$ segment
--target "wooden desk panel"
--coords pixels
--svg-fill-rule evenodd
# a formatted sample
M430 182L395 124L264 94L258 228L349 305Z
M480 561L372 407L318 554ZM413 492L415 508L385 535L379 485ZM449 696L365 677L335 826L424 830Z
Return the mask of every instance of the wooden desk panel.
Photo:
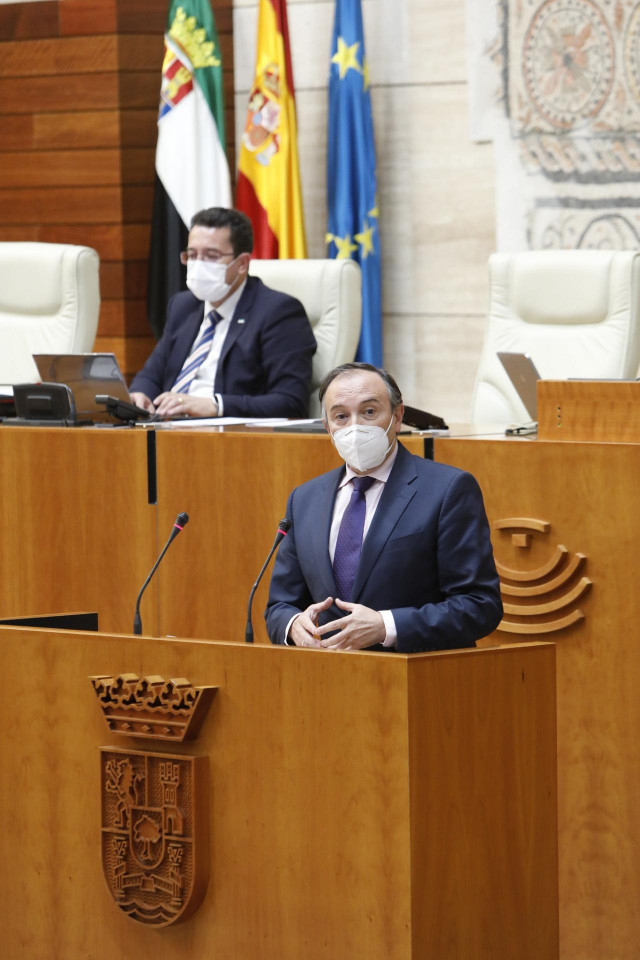
M71 429L3 427L0 431L0 569L0 617L82 610L98 610L101 628L124 633L131 629L136 596L171 531L176 515L185 509L192 521L170 550L142 599L143 632L205 637L218 633L243 640L248 594L273 541L279 519L285 515L288 494L294 486L341 463L327 436L183 430L157 432L157 505L148 503L147 434L144 430ZM269 570L253 604L256 642L267 642L262 618L269 581ZM405 446L423 456L423 439L406 436Z
M559 543L587 558L579 574L593 581L589 590L563 612L579 608L585 618L568 628L543 635L557 644L560 897L561 957L565 960L637 960L640 942L640 819L637 814L637 799L640 794L640 750L637 733L640 727L640 647L636 636L640 614L638 579L640 445L532 441L436 439L435 459L469 470L481 483L490 522L506 518L536 518L550 523L549 533L532 533L529 547L516 546L511 539L512 529L492 530L496 559L511 569L536 570L552 555ZM518 635L495 632L487 642L514 642ZM523 633L523 641L540 635ZM549 620L548 616L534 617L534 621Z
M566 381L539 380L537 385L538 407L538 438L544 440L565 441L640 442L640 381Z
M0 628L0 673L11 696L0 699L3 785L0 795L4 869L0 873L4 953L11 958L179 960L186 957L255 960L555 960L557 956L554 647L549 644L407 656L370 653L332 653L275 647ZM193 683L219 685L198 739L168 751L208 757L210 773L210 882L201 907L188 921L165 929L150 929L123 915L106 889L100 861L100 745L145 749L145 745L107 731L88 677L125 672L187 678Z
M342 463L327 435L299 435L256 432L199 432L189 431L159 431L157 435L158 525L160 539L168 535L177 513L184 509L190 516L190 524L167 555L160 570L160 632L165 635L197 637L220 636L240 641L244 639L248 595L274 539L279 520L286 515L287 496L295 486ZM268 593L269 568L253 601L254 642L268 642L263 616ZM412 452L422 456L425 442L419 437L404 437L402 443Z
M121 632L131 631L136 595L156 557L155 506L148 505L146 435L134 430L64 429L1 427L0 432L0 518L2 569L0 580L0 615L7 616L54 613L78 610L97 610L101 628ZM143 626L152 633L158 627L156 587L152 584L144 597Z

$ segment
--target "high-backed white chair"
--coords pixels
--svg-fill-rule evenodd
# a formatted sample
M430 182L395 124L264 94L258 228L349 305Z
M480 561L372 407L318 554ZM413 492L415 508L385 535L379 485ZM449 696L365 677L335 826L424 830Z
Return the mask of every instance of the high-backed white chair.
M294 259L290 260L251 260L250 274L259 277L266 285L295 297L302 302L310 321L317 344L313 360L310 406L310 416L319 417L321 412L318 397L318 388L324 377L333 367L353 360L359 340L361 323L361 274L359 265L354 260L311 260Z
M571 250L567 251L539 251L492 255L489 260L490 302L484 341L472 403L471 422L524 422L530 418L496 355L498 351L528 353L543 379L588 378L632 378L636 376L640 360L640 251Z
M31 382L40 378L32 357L32 353L73 353L90 352L93 348L97 328L100 302L99 283L99 258L96 250L83 246L29 242L0 243L0 384Z

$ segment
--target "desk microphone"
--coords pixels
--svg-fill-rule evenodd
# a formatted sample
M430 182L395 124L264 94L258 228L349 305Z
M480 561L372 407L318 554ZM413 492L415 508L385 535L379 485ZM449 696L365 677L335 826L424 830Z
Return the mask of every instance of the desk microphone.
M282 540L286 535L291 526L291 522L285 517L279 523L277 533L275 539L268 555L251 590L248 603L247 621L245 629L245 643L253 643L253 631L251 617L251 611L254 594L273 555Z
M182 512L177 517L168 540L150 572L143 585L138 595L135 610L133 630L134 635L141 635L142 631L142 625L139 611L141 598L154 573L172 542L178 535L189 521L189 517L187 513Z

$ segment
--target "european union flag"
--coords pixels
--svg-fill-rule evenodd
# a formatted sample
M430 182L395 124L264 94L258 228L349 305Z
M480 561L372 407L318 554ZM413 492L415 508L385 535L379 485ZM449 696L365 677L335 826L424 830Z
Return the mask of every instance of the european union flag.
M329 222L327 241L329 258L353 258L360 263L362 271L362 329L356 359L382 366L381 287L375 152L368 69L365 53L363 25L360 0L336 0L336 7L330 64L328 156L328 200Z

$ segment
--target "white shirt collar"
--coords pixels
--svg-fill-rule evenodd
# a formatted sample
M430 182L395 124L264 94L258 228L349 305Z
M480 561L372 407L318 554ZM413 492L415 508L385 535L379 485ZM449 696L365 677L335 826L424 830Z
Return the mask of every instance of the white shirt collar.
M209 312L213 309L217 311L223 320L231 319L235 311L237 305L246 285L246 279L232 295L222 303L219 307L215 308L209 301L205 301L205 310L204 317L208 316Z

